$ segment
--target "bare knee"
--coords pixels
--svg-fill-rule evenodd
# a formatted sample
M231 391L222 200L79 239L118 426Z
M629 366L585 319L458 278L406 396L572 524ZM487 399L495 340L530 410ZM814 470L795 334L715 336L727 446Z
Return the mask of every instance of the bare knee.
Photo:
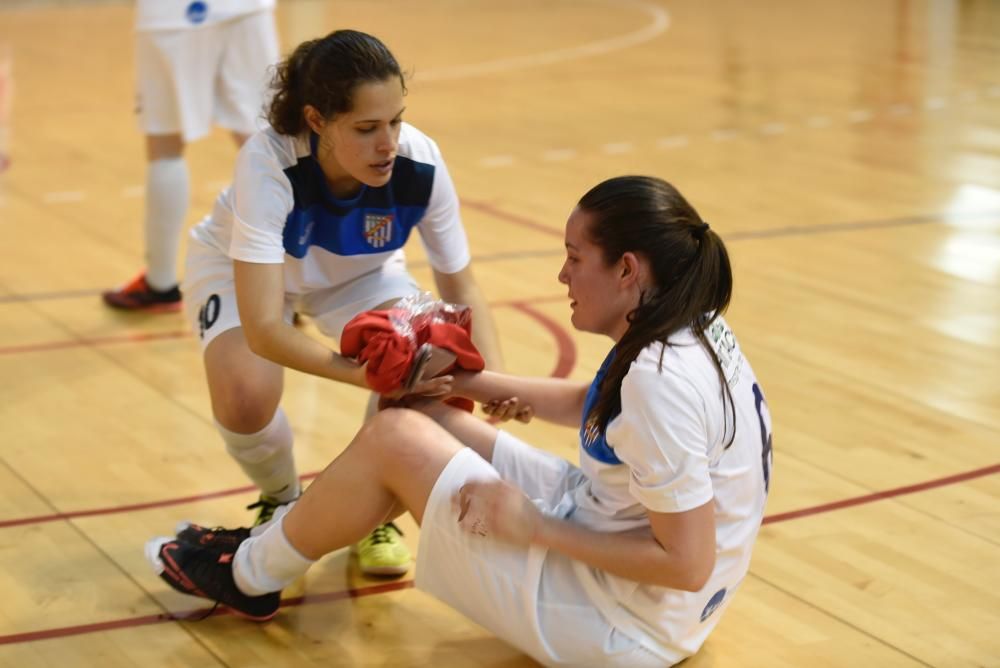
M359 437L373 443L404 443L413 435L425 429L433 423L429 418L413 410L404 408L388 408L377 413L366 421L359 433Z
M175 158L182 157L185 145L180 134L169 134L165 135L146 135L146 149L147 161L152 162L156 160Z
M283 387L283 371L280 366L254 355L247 346L242 330L237 328L225 332L217 336L206 349L204 360L214 416L222 426L231 431L244 434L256 433L268 425L280 403Z
M261 379L236 375L227 378L213 387L212 394L212 402L213 414L222 426L233 432L246 434L258 432L269 424L280 402L281 388Z

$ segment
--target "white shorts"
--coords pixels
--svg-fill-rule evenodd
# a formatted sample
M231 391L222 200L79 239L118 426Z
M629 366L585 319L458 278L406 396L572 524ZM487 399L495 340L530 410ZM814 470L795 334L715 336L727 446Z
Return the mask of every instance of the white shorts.
M521 488L544 511L551 511L566 490L577 485L583 474L565 460L532 447L506 432L500 431L495 446L492 466L469 448L462 449L450 461L434 485L426 506L421 531L416 571L416 585L545 665L646 667L664 665L664 661L637 641L612 626L590 601L577 580L570 558L533 545L527 550L469 534L459 528L452 498L467 481L503 478Z
M185 142L190 142L209 134L213 123L248 136L265 126L263 107L270 78L269 68L278 61L279 53L273 10L256 12L227 21L190 29L176 30L138 31L136 37L137 108L144 133L148 135L180 134Z
M323 335L339 340L345 325L356 315L390 301L419 293L420 288L406 269L404 256L400 253L395 255L378 269L341 285L300 295L286 295L284 313L285 320L291 322L294 312L309 316ZM185 312L189 323L200 338L203 351L216 336L223 332L241 326L237 304L232 260L217 249L190 236L184 277L181 287Z

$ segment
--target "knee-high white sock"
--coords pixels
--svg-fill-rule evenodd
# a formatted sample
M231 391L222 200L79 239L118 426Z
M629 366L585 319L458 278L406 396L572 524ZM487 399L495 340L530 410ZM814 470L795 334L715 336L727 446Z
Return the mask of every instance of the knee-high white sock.
M282 590L304 575L310 566L315 562L303 556L290 543L284 533L282 519L275 522L261 535L249 538L241 543L233 559L233 577L238 588L250 597Z
M173 157L151 161L147 167L145 214L145 234L147 273L147 283L155 290L166 291L177 284L177 262L183 226L189 203L189 171L184 157Z
M292 451L293 435L284 411L279 407L270 423L262 430L253 434L239 434L228 430L216 421L216 427L225 441L227 450L253 482L260 488L263 493L284 503L299 497L300 489Z

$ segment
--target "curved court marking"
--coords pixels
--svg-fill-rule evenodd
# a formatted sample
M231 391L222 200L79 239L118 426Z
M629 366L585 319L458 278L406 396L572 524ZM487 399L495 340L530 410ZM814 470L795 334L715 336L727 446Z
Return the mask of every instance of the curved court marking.
M424 73L417 73L414 78L414 82L450 80L518 70L581 59L605 54L635 46L651 40L666 31L670 24L670 17L667 11L658 6L637 0L619 0L612 4L616 7L629 6L645 12L651 19L648 24L633 32L572 47L534 54L499 59L491 61L431 69Z

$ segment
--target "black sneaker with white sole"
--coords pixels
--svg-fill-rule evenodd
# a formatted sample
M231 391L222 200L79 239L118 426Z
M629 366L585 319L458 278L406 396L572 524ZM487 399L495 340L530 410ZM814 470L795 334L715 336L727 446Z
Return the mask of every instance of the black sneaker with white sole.
M189 522L182 522L175 527L177 540L193 545L198 545L218 551L235 553L240 544L251 536L251 530L247 528L228 529L221 527L205 527Z
M257 596L248 596L238 589L233 578L232 562L235 551L221 551L172 538L162 537L147 542L145 550L146 556L162 579L179 592L211 600L227 607L237 614L255 621L267 621L275 616L280 606L280 591Z

